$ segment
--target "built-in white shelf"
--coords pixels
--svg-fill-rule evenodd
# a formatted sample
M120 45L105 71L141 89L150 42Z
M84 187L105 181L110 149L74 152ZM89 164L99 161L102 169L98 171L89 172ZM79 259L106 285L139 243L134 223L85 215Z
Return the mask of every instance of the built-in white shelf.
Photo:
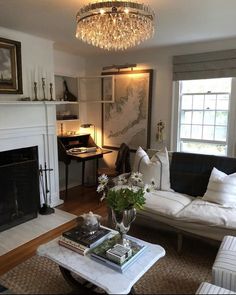
M68 119L70 120L64 119L66 120L57 120L58 123L62 122L60 123L71 122L76 122L80 120L78 119Z
M0 101L0 105L40 105L44 104L55 105L64 105L73 104L77 104L80 102L63 101Z

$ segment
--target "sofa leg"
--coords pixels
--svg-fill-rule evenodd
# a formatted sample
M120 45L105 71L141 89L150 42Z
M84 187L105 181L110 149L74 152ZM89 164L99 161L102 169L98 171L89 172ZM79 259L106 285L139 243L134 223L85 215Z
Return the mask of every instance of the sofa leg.
M183 236L180 232L179 234L178 232L177 237L178 235L177 240L177 252L180 253L182 249L183 240Z

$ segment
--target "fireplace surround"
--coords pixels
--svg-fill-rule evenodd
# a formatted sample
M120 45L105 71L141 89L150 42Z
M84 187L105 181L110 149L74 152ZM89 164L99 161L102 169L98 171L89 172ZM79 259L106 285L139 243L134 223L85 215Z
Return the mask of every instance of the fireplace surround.
M0 153L0 231L2 231L36 217L40 204L39 178L38 159L38 149L37 145L32 147L23 148L1 152Z
M47 167L53 170L48 175L48 187L50 191L48 195L49 199L49 204L52 208L63 203L59 195L58 159L57 148L56 123L56 107L55 102L10 102L0 102L0 152L8 151L16 149L38 146L38 164L44 166L45 162L47 163ZM43 192L40 185L40 199L41 207L44 202Z

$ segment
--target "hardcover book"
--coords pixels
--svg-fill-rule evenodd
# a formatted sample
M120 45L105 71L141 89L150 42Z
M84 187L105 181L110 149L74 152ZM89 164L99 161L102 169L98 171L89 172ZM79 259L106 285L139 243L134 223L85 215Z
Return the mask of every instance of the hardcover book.
M91 249L78 243L66 238L62 236L61 235L58 241L59 244L65 247L78 253L82 255L84 255Z
M72 229L63 233L62 236L68 239L78 243L89 248L95 247L96 246L103 241L108 238L108 237L111 232L109 229L104 228L100 227L96 232L92 234L86 233L83 230L81 226L80 226Z
M133 263L136 261L141 254L145 250L147 246L143 244L140 244L131 238L128 239L130 244L130 248L132 249L132 254L128 259L124 260L124 262L118 260L116 261L109 259L109 255L107 255L107 250L109 253L109 249L113 249L115 245L117 245L120 239L120 235L116 235L110 239L108 239L89 251L90 257L95 260L122 273Z

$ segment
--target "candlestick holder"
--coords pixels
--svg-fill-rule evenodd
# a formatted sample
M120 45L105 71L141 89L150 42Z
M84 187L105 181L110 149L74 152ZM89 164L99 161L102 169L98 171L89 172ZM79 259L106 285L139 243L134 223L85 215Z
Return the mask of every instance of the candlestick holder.
M53 85L54 84L50 83L50 101L53 101Z
M43 95L43 99L41 100L46 101L49 99L46 99L46 95L45 88L46 87L45 78L42 78L42 85Z
M34 100L32 101L38 101L37 92L37 82L34 82Z

